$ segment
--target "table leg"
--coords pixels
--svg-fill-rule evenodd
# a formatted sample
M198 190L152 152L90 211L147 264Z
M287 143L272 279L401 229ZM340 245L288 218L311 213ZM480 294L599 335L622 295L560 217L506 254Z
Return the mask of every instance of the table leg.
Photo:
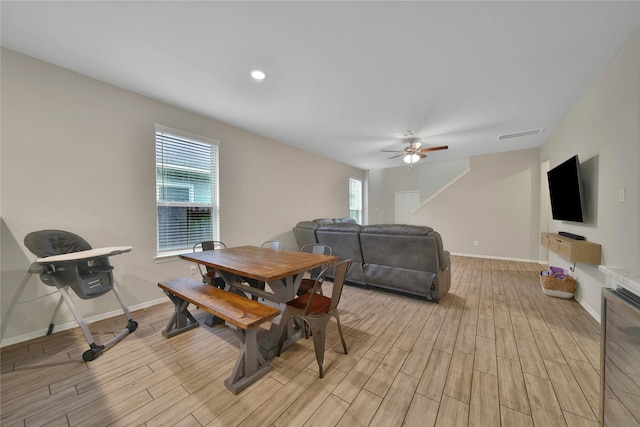
M274 294L279 296L279 307L281 314L272 320L271 328L267 337L261 342L260 349L265 358L270 359L277 355L279 341L283 331L284 325L281 324L282 316L286 307L286 302L294 299L302 279L302 274L287 277L287 278L269 283L270 288L273 290ZM293 322L288 322L283 349L290 346L302 337L302 329L295 330Z
M240 352L231 376L224 381L226 387L235 394L237 394L265 374L271 369L271 365L262 356L258 350L257 339L258 327L245 330L236 327L236 334L240 343Z
M285 310L286 302L294 299L303 277L303 274L298 274L268 283L272 293L249 287L246 285L242 284L242 277L222 270L217 271L227 284L226 290L253 294L261 297L269 301L277 303L281 313ZM283 326L280 323L282 318L282 314L272 319L271 326L268 334L260 343L259 350L262 356L268 360L277 354L279 340L282 333ZM289 322L284 343L282 348L287 348L299 339L302 335L302 331L294 328L293 322ZM204 324L209 324L209 318Z

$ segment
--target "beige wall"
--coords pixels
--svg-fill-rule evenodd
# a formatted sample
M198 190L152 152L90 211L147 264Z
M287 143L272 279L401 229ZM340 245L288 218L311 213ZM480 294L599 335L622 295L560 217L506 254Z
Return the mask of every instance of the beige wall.
M442 235L445 249L457 254L528 260L538 260L539 180L540 173L538 148L476 157L466 160L428 163L408 169L403 167L370 171L370 201L370 223L376 223L371 217L377 211L379 222L394 222L394 191L420 190L422 200L426 181L437 180L431 175L439 171L439 185L450 185L441 192L437 192L433 198L426 197L426 202L417 209L413 216L413 224L431 226ZM474 246L474 241L478 241L478 246Z
M142 306L166 298L157 287L157 281L188 274L190 265L183 261L156 263L154 135L154 123L160 124L221 141L220 163L221 239L229 245L258 244L273 237L283 240L286 248L297 250L291 229L298 221L319 217L348 217L348 177L364 179L364 172L222 123L106 84L8 50L2 50L1 173L2 313L6 309L25 271L34 258L22 245L23 236L32 231L49 228L69 230L82 236L94 246L133 245L133 252L112 258L116 278L122 285L128 306ZM5 339L40 332L47 327L56 298L48 298L20 306L9 323ZM98 317L120 307L109 295L93 300L79 301L78 306L85 317ZM25 294L45 293L46 287L32 277ZM64 309L58 324L72 321L70 313Z
M395 192L400 191L419 191L419 169L415 166L412 168L401 167L382 169L373 169L369 171L368 200L368 207L369 211L368 224L375 224L394 223L395 219Z
M640 268L640 126L640 28L620 50L552 133L541 148L471 158L471 171L416 212L413 217L414 223L432 226L442 234L445 248L451 252L490 257L538 260L548 260L549 264L569 269L574 266L540 247L539 236L541 231L567 231L586 236L588 240L602 244L602 264ZM587 222L583 224L552 220L545 172L575 154L580 157L586 190ZM417 190L418 174L399 174L394 170L370 170L371 215L378 209L378 219L393 218L392 203L393 191ZM573 273L579 282L575 298L596 318L600 318L600 293L605 281L597 266L577 264ZM625 188L626 202L618 203L618 190ZM475 248L472 241L479 241Z
M369 199L369 224L390 223L395 223L395 193L401 191L419 191L420 199L422 203L469 169L469 159L447 161L423 163L419 163L411 167L403 166L390 168L369 170L369 177L370 182L368 195Z
M538 231L539 214L538 210L539 192L539 158L537 148L470 158L470 171L415 212L413 219L414 224L428 225L438 231L442 236L445 249L454 253L492 257L529 260L538 260ZM478 246L474 246L474 241L478 241Z
M588 240L602 244L602 264L639 268L640 248L639 228L640 208L639 204L640 162L640 28L619 51L555 130L541 149L541 161L548 161L551 168L577 153L588 173L584 180L591 199L588 204L590 219L585 225L542 218L548 225L548 231L554 232L562 230L585 236ZM576 298L596 316L600 314L600 295L604 282L604 277L595 266L577 264L575 274L578 284ZM549 262L553 265L569 267L568 263L551 252ZM626 192L626 202L618 203L618 190L624 188Z

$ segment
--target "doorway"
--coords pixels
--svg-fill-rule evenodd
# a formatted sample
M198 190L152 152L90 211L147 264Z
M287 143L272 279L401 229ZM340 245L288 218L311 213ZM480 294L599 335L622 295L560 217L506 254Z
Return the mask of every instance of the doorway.
M395 224L412 224L412 217L411 212L420 205L420 195L419 191L400 191L395 193Z

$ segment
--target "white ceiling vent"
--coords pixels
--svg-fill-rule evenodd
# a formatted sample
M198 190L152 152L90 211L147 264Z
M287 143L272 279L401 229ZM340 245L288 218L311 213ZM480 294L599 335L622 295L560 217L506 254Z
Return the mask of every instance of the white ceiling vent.
M497 138L498 141L501 141L507 139L520 137L532 135L537 135L541 133L545 129L543 128L537 128L539 129L535 129L523 131L507 134L499 135Z
M416 133L411 129L405 129L407 130L402 130L394 132L393 133L392 135L397 138L402 139L408 138L417 136L416 135Z

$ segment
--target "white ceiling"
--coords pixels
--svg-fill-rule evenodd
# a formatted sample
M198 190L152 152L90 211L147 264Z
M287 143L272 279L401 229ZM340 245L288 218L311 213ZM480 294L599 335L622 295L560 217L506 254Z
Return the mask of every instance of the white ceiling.
M131 2L23 2L1 1L1 40L2 46L115 85L363 169L383 168L403 165L401 158L392 160L381 149L401 149L404 145L392 136L393 131L412 128L423 140L425 146L449 145L449 150L430 153L426 161L451 159L540 146L640 23L640 1L470 2L445 1L402 2L394 1L244 2L157 2L153 1ZM541 135L497 141L497 135L533 129L546 128ZM247 74L252 67L266 70L268 77L264 82L253 82Z

